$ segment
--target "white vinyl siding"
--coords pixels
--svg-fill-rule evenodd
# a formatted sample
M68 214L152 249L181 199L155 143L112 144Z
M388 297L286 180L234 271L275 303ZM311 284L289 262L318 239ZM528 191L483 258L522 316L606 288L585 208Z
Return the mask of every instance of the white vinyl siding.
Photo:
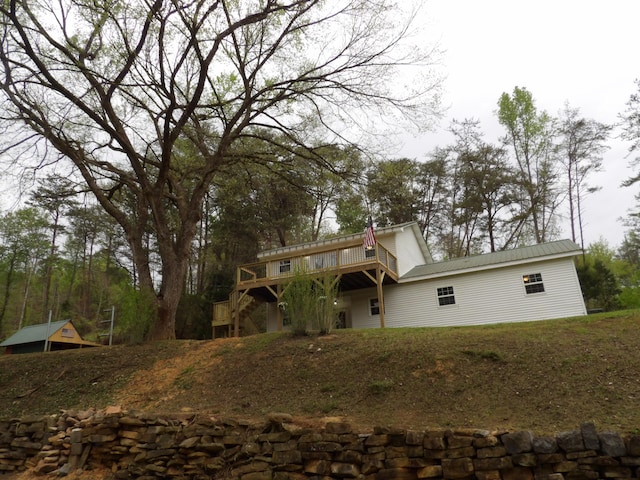
M409 228L390 234L379 235L377 241L397 257L401 283L384 285L385 327L457 326L540 320L585 315L586 311L572 256L549 259L520 259L516 256L508 256L508 265L474 263L473 271L461 269L448 271L435 269L425 272L424 280L407 280L403 282L402 275L410 271L415 265L434 265L429 257L427 263L413 232ZM380 315L371 315L370 300L379 296L373 283L370 288L346 292L350 299L345 308L353 328L380 328ZM441 305L437 289L451 288L454 304ZM535 275L541 287L533 287L539 292L527 294L525 277ZM266 328L271 332L277 328L275 310L270 307ZM280 265L278 260L270 263L277 269ZM337 255L346 255L347 248ZM548 254L556 253L552 250Z
M540 320L582 315L587 314L572 258L554 260L489 270L463 275L453 275L433 280L409 282L401 284L384 286L385 326L392 327L455 326ZM368 316L368 299L375 295L375 289L367 289L362 295L354 296L352 306L354 328L378 328L377 317ZM523 286L523 276L532 272L540 273L544 281L545 290L543 294L527 295ZM438 303L437 288L444 286L453 286L455 294L456 308L441 308Z
M376 315L374 316L370 315L369 304L370 299L378 297L376 288L360 290L350 291L351 303L350 307L351 311L352 325L353 328L380 328L380 316ZM385 303L385 321L389 310Z
M400 276L404 275L414 267L420 265L430 262L430 259L425 258L423 253L420 248L412 231L408 228L403 231L398 233L394 237L395 241L392 247L388 247L391 252L398 258L398 272Z
M452 286L446 287L438 287L437 290L438 302L439 306L455 305L455 297L454 290Z

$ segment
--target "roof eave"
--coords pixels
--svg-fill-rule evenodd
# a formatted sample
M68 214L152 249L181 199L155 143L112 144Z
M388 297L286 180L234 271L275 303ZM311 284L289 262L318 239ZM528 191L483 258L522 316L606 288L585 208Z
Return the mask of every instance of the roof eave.
M434 279L484 271L526 264L530 264L570 257L574 257L582 253L581 249L554 254L516 260L479 266L463 268L423 275L410 276L410 277L405 276L398 279L398 283L407 283L415 281L429 280Z
M352 246L361 243L364 237L364 231L357 233L344 235L311 242L292 245L264 251L257 254L257 259L262 260L266 259L273 260L290 257L293 254L297 254L308 251L325 249L328 247ZM401 231L408 227L414 228L413 225L417 226L417 222L407 222L407 223L383 227L375 230L376 237L379 237Z

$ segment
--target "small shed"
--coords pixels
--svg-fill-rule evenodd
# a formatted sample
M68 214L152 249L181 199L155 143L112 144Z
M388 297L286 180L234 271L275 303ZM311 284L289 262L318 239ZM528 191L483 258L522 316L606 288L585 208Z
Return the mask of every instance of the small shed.
M70 319L28 326L21 329L7 339L0 343L0 347L5 347L5 354L12 354L42 352L47 351L52 351L86 347L102 346L100 344L83 340Z

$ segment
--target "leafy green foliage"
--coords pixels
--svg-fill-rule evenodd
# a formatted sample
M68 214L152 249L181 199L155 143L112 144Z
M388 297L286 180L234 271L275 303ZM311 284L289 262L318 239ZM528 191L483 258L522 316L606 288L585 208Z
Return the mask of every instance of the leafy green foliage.
M212 338L211 311L211 303L200 295L190 294L186 294L182 296L176 316L176 338L181 339L194 339L203 340Z
M602 309L606 311L610 311L618 308L619 303L618 296L621 292L616 277L602 259L597 259L578 265L577 270L586 304L588 309Z
M503 93L499 100L498 120L506 131L504 142L512 148L518 175L518 184L522 193L520 207L525 217L531 220L533 230L531 234L533 240L537 243L548 241L553 232L554 213L558 206L560 192L557 185L557 172L553 150L553 119L545 112L538 111L532 94L525 88L515 87L512 94Z
M284 287L284 291L282 299L282 307L285 311L290 321L291 329L294 335L306 335L312 326L316 316L317 308L317 295L314 287L315 283L314 278L303 270L297 269L292 278Z
M322 334L329 334L336 325L336 303L338 295L338 285L335 276L323 271L320 275L307 273L303 270L297 269L290 281L285 283L281 306L285 312L290 322L291 330L295 335L306 335L312 330L317 330Z
M338 284L336 276L332 275L328 272L322 272L316 280L315 286L317 307L317 327L321 334L329 334L335 328L337 311L336 306L338 299Z
M635 83L637 88L636 92L631 95L626 105L626 109L621 115L623 131L622 135L623 139L632 142L628 152L636 152L640 150L640 79L636 79ZM630 186L640 181L640 174L637 173L624 182L624 186ZM635 164L640 163L636 157Z
M115 335L121 342L128 343L140 343L144 341L153 324L155 312L155 300L152 292L146 292L130 288L123 293L125 293L121 302L122 307L117 318L116 329Z

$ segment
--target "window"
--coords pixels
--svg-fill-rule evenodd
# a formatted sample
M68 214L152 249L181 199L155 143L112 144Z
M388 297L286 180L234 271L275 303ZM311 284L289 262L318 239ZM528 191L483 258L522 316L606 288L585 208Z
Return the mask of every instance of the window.
M369 311L371 316L375 315L379 315L380 311L379 303L378 298L372 298L370 299L369 300Z
M454 305L455 301L454 290L452 286L437 288L437 292L438 300L440 306L450 305Z
M367 259L374 258L376 257L376 253L375 248L371 248L369 249L365 249L365 258Z
M74 338L74 331L71 329L67 328L63 328L61 332L61 336L67 338Z
M287 259L289 260L281 260L279 266L279 272L282 273L287 273L291 271L291 260Z
M540 293L545 291L543 282L542 277L540 273L533 273L535 274L524 275L523 280L525 287L526 293L529 294Z

